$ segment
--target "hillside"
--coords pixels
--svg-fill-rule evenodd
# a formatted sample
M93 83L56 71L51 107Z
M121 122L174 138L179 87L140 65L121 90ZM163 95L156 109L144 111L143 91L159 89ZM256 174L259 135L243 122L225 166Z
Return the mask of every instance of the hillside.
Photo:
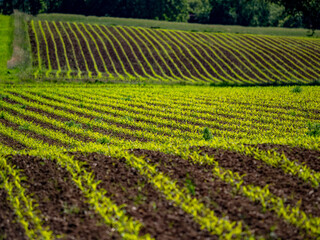
M320 40L314 39L231 34L190 32L136 27L108 26L92 24L61 22L35 21L31 20L29 24L29 30L35 69L35 77L60 78L93 78L117 81L177 82L227 84L254 84L309 83L320 79Z

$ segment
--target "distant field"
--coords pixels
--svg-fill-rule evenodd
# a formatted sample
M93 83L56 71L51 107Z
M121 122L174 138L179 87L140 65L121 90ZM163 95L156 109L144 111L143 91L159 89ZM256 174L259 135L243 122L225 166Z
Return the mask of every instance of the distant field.
M34 20L38 20L74 22L90 24L97 24L111 26L119 25L122 26L131 26L149 28L156 28L176 30L191 31L209 32L220 33L235 33L244 34L284 36L301 37L307 37L309 31L306 29L282 28L276 27L248 27L228 25L215 25L199 24L176 22L160 21L156 20L134 19L123 18L105 17L87 16L79 15L57 14L39 14ZM320 37L320 32L316 31L315 35L312 37L316 38Z
M103 25L62 22L34 21L29 22L29 31L32 49L36 77L59 78L103 79L113 81L138 82L160 82L174 83L181 82L201 84L236 84L240 85L251 84L275 84L284 83L297 84L310 83L320 79L320 40L310 39L249 35L206 33L198 33L136 27L107 26Z

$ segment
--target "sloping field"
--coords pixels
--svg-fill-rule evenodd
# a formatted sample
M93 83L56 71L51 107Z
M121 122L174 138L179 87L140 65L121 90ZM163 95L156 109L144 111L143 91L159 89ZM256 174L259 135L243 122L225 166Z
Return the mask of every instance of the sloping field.
M108 27L103 25L62 22L29 21L29 32L33 56L33 63L36 70L35 77L43 77L88 78L131 81L174 82L206 83L255 84L298 83L309 83L320 79L320 41L315 39L228 34L206 33L198 33L134 27Z
M181 86L77 85L32 85L30 86L1 88L0 95L0 237L6 239L54 239L60 237L66 239L271 239L317 239L320 235L320 139L317 124L320 120L320 87L291 88L287 87L249 88L220 88Z

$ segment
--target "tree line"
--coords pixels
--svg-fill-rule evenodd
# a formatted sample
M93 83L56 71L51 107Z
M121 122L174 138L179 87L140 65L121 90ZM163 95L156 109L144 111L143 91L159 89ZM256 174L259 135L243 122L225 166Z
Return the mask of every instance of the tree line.
M3 14L10 14L14 8L35 15L39 13L64 13L90 15L148 19L152 19L210 24L224 24L250 26L268 26L291 27L306 27L314 30L320 28L320 0L306 0L302 1L288 0L0 0L1 10Z

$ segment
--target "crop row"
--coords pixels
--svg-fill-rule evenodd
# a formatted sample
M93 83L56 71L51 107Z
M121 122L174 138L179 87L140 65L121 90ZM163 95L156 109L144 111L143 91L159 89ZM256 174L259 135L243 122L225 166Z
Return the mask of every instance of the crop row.
M219 90L201 87L141 87L109 86L103 89L99 87L73 87L66 85L55 90L46 87L8 88L0 91L0 137L5 136L8 142L0 141L1 186L8 194L8 201L14 210L18 221L24 228L28 237L34 239L50 239L58 237L54 229L47 226L46 220L37 206L37 201L20 182L25 182L24 172L15 168L10 159L17 155L35 156L54 161L58 165L66 169L74 183L106 226L114 229L125 239L148 239L154 237L148 230L143 229L143 220L131 215L132 211L127 211L126 206L113 200L113 192L108 192L99 186L101 180L85 164L72 154L82 154L86 160L86 154L97 153L122 161L131 169L135 169L144 180L165 197L165 201L171 202L203 229L223 239L234 238L251 238L268 237L265 232L259 232L244 218L233 215L226 219L230 212L221 214L222 201L209 206L202 194L196 194L200 187L187 177L185 183L175 176L182 170L178 163L171 171L167 159L173 157L196 166L202 175L210 174L209 185L217 181L226 186L216 191L229 192L235 198L250 202L249 206L258 206L265 219L276 218L295 229L296 233L306 238L312 238L320 234L320 217L318 197L319 192L320 174L313 165L303 163L274 149L266 150L260 148L258 144L267 143L287 145L298 148L319 151L319 137L311 137L307 135L306 121L313 120L317 121L317 115L310 102L319 87L305 87L301 93L292 93L288 87L279 89L277 93L272 89L256 89L261 97L242 94L243 89L233 92L226 88ZM287 95L287 100L275 106L263 106L263 98L273 99L278 96ZM292 110L285 107L288 100L301 104L296 116L289 114ZM213 156L210 151L226 151L232 157L225 162L216 152ZM160 160L146 154L140 155L134 151L151 151L160 156ZM212 133L212 139L205 139L203 130L205 126ZM272 173L272 177L289 181L283 184L269 178L265 173ZM26 147L22 150L15 149L18 142ZM271 136L262 132L278 128L278 131L270 131ZM245 104L252 96L251 106ZM250 171L246 170L245 165L251 166ZM235 164L227 164L233 160ZM254 176L262 180L254 180ZM237 167L242 164L244 169ZM215 94L221 97L215 99ZM213 202L219 199L211 198Z
M175 202L179 205L187 212L194 215L195 219L213 233L218 235L223 234L225 228L229 229L229 235L220 236L226 238L231 235L244 237L245 232L241 232L241 228L239 224L237 229L232 230L228 227L228 223L217 219L202 205L194 199L190 197L185 190L182 192L177 191L175 185L171 180L157 172L154 167L142 159L128 154L120 148L110 147L106 147L102 145L93 143L84 145L65 135L48 129L43 129L36 125L19 118L13 116L3 111L3 118L11 122L22 126L29 123L28 131L33 131L41 135L45 135L56 140L68 143L74 143L75 147L74 151L95 152L99 152L119 158L125 157L129 165L138 169L143 175L147 176L154 185L166 194L167 198ZM193 152L184 147L176 147L168 146L162 150L171 152L182 157L187 161L190 160L196 163L205 163L214 164L213 175L224 181L232 186L238 191L253 201L257 201L261 203L263 209L277 212L279 216L300 228L306 229L312 235L318 233L319 218L308 216L297 206L293 207L286 205L284 200L271 194L267 186L262 189L259 187L243 184L243 179L237 174L219 167L218 163L212 158ZM90 173L86 173L79 163L73 161L59 151L56 147L47 145L26 136L0 124L0 132L22 143L28 147L35 148L27 154L35 154L38 156L54 158L59 158L58 162L72 173L78 186L86 193L83 184L88 181L93 185L92 189L96 191L96 185L93 180L85 180L74 171L80 172L90 178ZM205 218L199 216L199 213L204 214ZM106 220L107 224L116 224ZM217 223L221 227L216 227Z
M287 82L310 82L319 78L320 73L319 66L320 50L317 42L298 39L267 37L243 35L196 33L128 27L110 27L86 24L39 21L29 21L29 33L33 48L32 48L36 77L41 71L47 76L59 76L62 72L67 78L74 77L92 77L112 79L120 79L128 81L135 80L146 80L168 82L178 82L183 81L196 82L262 83Z

